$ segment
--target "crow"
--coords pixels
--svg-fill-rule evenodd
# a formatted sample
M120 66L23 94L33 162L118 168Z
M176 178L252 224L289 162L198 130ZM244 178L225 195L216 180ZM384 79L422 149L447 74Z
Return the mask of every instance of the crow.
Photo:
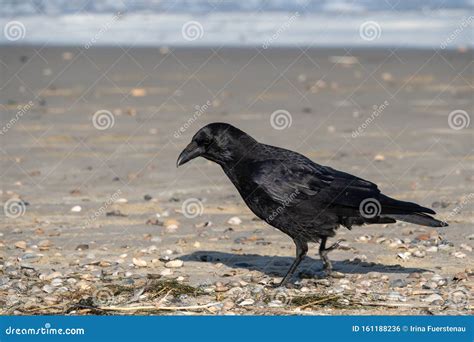
M193 136L192 140L178 157L177 167L199 156L219 164L252 212L261 219L291 237L296 245L296 258L278 287L286 285L307 253L309 242L319 243L319 253L326 273L330 274L332 267L327 254L339 246L340 240L330 246L325 246L329 237L333 237L340 226L350 229L356 225L394 223L398 220L430 227L446 227L447 223L438 220L427 214L436 214L433 210L414 203L393 199L381 193L376 184L350 174L317 164L299 153L282 148L260 143L240 129L225 123L212 123L203 127Z

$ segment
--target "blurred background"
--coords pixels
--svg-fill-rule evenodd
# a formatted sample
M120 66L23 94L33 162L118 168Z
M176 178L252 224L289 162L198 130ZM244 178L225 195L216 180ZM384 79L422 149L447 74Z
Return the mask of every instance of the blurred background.
M279 37L272 43L279 46L311 45L316 46L352 46L369 45L373 46L438 47L442 37L446 38L461 25L464 19L472 29L472 0L388 0L384 1L372 0L349 1L345 0L254 0L247 1L229 0L158 0L146 1L124 0L71 1L63 0L35 0L27 1L1 0L0 24L4 24L12 18L19 18L28 29L28 34L22 42L27 43L71 44L84 45L105 26L110 26L100 37L100 44L143 45L169 44L176 45L190 44L181 37L181 25L190 20L196 20L203 26L205 34L198 40L194 41L192 45L221 45L232 46L261 45L280 29ZM374 20L383 28L383 34L376 40L369 41L361 38L357 32L361 23ZM454 41L447 43L448 47L473 46L469 30L463 30ZM296 14L298 19L288 23L292 30L280 28L283 23ZM111 26L111 17L116 13L120 18Z
M0 202L0 314L104 314L98 307L111 305L198 306L196 313L217 314L343 314L460 314L472 312L473 270L473 128L473 0L370 0L154 1L104 0L0 0ZM252 215L220 167L200 157L176 170L176 158L199 128L216 120L231 123L262 142L298 151L320 164L331 166L377 183L385 194L433 208L451 227L435 229L402 223L338 230L343 247L331 253L337 277L326 279L313 245L292 290L279 291L264 286L279 281L294 258L294 247L289 238Z

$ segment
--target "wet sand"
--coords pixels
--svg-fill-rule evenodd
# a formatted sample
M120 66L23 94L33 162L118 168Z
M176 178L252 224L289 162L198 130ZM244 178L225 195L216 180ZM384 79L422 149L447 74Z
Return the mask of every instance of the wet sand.
M65 313L80 314L167 314L171 313L204 314L464 314L472 312L473 185L472 126L458 128L447 116L456 109L472 115L472 52L418 50L322 49L191 49L35 47L0 47L1 58L1 192L2 204L18 205L20 214L7 210L0 223L0 313L7 314ZM176 170L177 155L201 126L214 121L230 122L263 142L298 151L319 163L341 169L377 183L385 194L433 208L451 226L437 229L401 223L340 229L337 237L345 240L342 248L329 254L337 273L331 279L323 277L316 245L312 245L291 289L271 289L268 285L282 278L294 256L294 245L288 237L253 216L219 167L200 158ZM286 121L271 122L271 113L281 109ZM190 306L189 310L160 310L155 307ZM137 305L149 308L129 311L123 308ZM241 224L228 224L230 218L239 217ZM197 208L197 216L182 211ZM166 265L174 258L184 262Z

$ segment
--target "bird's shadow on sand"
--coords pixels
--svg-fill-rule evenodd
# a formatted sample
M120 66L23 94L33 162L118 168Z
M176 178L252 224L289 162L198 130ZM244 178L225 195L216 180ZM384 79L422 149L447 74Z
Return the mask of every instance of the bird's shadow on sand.
M251 254L237 254L214 251L197 251L192 253L181 256L179 259L186 261L220 263L232 268L244 268L252 271L256 270L271 276L284 276L292 262L294 261L294 257L280 256L274 256ZM402 273L425 272L430 270L419 268L403 267L400 265L388 265L364 261L352 262L348 260L338 261L333 260L332 263L334 271L350 274L365 274L370 272L391 273ZM322 271L322 262L318 259L307 256L299 266L298 271L311 274L315 274Z

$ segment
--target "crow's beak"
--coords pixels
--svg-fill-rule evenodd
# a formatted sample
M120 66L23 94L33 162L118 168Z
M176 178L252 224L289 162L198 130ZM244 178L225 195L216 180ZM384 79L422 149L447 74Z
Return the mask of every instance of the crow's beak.
M198 146L195 142L191 142L181 153L178 158L176 165L178 167L195 158L199 156L204 152L204 148Z

